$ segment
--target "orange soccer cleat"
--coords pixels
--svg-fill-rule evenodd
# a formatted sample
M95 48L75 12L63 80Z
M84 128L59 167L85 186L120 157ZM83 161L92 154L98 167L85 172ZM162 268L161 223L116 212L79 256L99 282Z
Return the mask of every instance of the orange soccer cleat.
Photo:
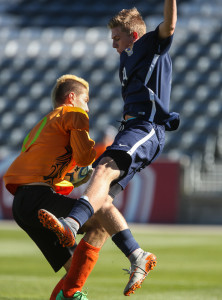
M44 209L40 209L38 212L38 218L45 228L47 228L53 231L57 236L61 245L64 247L70 247L74 246L75 242L75 235L68 223L63 219L65 218L57 218L51 213Z
M156 265L156 257L154 254L147 252L142 252L136 260L136 261L131 264L131 266L130 270L127 270L130 275L130 278L124 290L124 295L126 296L130 296L130 294L134 294L136 289L141 288L141 286L143 282L148 274Z

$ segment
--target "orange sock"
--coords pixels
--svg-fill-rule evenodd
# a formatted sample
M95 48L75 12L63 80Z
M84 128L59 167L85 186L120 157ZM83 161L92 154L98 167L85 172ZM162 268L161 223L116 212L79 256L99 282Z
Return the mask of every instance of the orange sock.
M64 278L62 278L57 284L54 289L51 295L50 300L56 300L56 297L60 290L62 289L64 281Z
M83 239L82 239L76 248L74 252L70 269L66 277L65 278L63 286L63 292L65 297L72 297L76 291L81 291L84 284L90 274L96 263L98 259L99 255L100 248L95 247L89 244Z

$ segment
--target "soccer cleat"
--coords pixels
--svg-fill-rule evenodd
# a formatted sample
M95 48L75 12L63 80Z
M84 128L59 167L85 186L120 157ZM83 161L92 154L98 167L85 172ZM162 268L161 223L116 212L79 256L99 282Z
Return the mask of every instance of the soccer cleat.
M130 294L134 294L135 290L139 288L141 288L141 286L144 280L148 274L156 265L156 257L154 254L147 252L143 252L131 265L131 266L130 270L125 270L130 274L130 278L124 290L124 295L126 296L130 296Z
M70 298L68 298L63 295L63 291L61 290L58 295L57 294L56 300L68 300L72 299L79 300L88 300L88 297L87 299L86 294L83 293L78 291Z
M40 209L38 212L38 218L45 228L47 228L53 231L57 236L61 245L64 247L70 247L74 246L75 242L75 237L70 227L64 219L62 218L57 219L53 214L44 209Z

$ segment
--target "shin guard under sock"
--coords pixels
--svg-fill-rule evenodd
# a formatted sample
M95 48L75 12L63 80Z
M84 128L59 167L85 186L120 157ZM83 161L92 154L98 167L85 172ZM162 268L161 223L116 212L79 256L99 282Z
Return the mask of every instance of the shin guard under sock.
M131 229L126 229L122 231L121 231L111 237L113 241L116 245L127 257L134 251L140 247L139 245L134 238L130 230Z
M68 216L68 217L73 219L77 221L79 223L80 227L94 214L94 210L92 206L89 201L85 200L84 198L80 198L72 209Z
M57 295L63 287L64 279L63 277L57 284L54 289L50 297L50 300L56 300Z
M77 291L81 291L85 282L90 274L96 263L98 259L99 255L100 248L95 247L89 244L83 239L82 239L78 245L74 252L70 269L66 277L65 278L63 286L63 293L65 297L72 297L75 293Z

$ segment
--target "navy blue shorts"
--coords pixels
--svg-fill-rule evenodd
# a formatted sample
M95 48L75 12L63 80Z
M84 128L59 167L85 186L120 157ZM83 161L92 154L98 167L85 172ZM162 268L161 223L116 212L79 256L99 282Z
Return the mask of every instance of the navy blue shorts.
M153 162L161 153L163 149L165 142L165 125L158 125L149 122L143 119L137 118L125 122L122 129L118 132L112 145L108 147L106 151L97 160L93 165L93 167L96 167L101 159L106 156L110 156L114 159L118 166L118 161L115 160L115 153L116 150L121 151L128 154L131 159L129 164L125 170L124 175L120 179L116 181L124 189L135 174L135 173L140 171Z

